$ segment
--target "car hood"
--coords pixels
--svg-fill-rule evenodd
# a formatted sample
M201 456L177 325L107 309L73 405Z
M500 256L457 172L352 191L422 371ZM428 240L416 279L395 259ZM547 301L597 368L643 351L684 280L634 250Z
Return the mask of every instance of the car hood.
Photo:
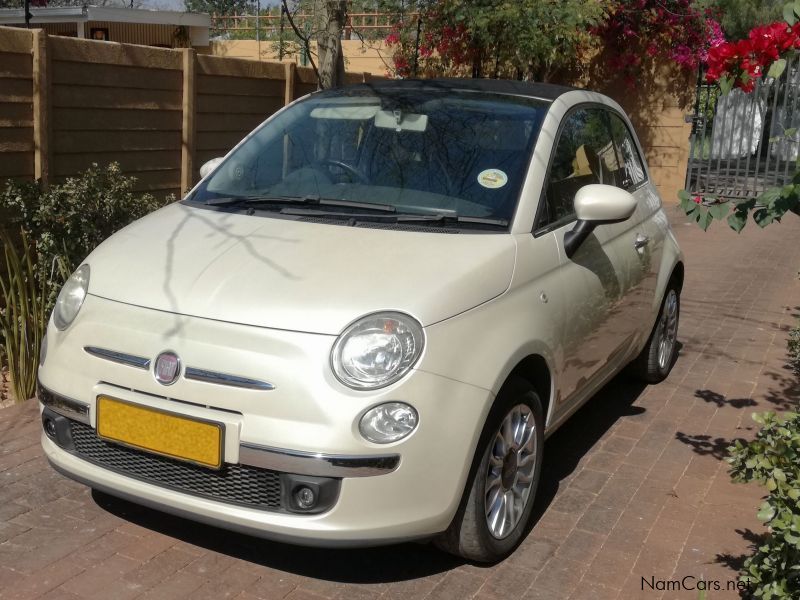
M460 234L353 227L246 215L198 208L178 203L164 208L132 224L102 243L87 260L91 267L89 293L112 300L180 314L258 326L324 334L338 334L354 319L374 311L395 310L409 313L426 326L486 302L504 292L510 284L515 260L515 242L510 234Z

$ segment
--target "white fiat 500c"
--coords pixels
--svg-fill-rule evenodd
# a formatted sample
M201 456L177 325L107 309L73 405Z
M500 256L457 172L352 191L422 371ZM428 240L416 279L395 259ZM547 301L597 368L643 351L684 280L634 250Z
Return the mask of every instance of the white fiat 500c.
M181 201L139 220L108 239L88 257L64 286L49 324L39 372L44 451L57 471L97 489L188 518L268 538L307 545L364 546L413 539L433 539L443 549L477 561L495 561L509 554L529 530L546 437L623 367L650 383L665 379L675 359L683 260L629 120L615 101L590 91L518 82L471 81L379 82L312 94L273 115L225 157L206 167L203 180Z

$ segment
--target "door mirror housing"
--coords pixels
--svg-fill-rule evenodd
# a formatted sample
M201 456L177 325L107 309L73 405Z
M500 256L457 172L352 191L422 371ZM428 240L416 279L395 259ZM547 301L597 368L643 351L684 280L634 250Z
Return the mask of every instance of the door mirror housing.
M199 172L201 179L205 178L208 175L215 170L218 165L223 161L223 157L218 157L210 160L203 164L200 168Z
M635 211L637 202L634 196L625 190L613 186L601 184L591 184L583 187L577 192L574 201L575 212L578 220L575 228L564 235L564 246L567 257L571 258L586 239L598 225L622 222L631 217Z

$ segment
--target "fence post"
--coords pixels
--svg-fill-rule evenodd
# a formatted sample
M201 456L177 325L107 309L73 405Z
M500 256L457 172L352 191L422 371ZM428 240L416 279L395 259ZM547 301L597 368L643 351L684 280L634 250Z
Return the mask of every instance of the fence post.
M294 99L294 94L296 78L296 62L285 62L285 88L284 105L290 104Z
M195 76L196 66L195 50L190 48L182 49L183 57L183 71L182 134L181 165L181 193L185 194L192 188L194 181L195 135L195 112L196 80Z
M51 111L51 96L50 92L51 84L50 61L48 51L47 35L45 31L40 29L34 29L32 33L33 105L34 166L34 173L35 179L39 180L43 189L48 189L50 176L50 167Z

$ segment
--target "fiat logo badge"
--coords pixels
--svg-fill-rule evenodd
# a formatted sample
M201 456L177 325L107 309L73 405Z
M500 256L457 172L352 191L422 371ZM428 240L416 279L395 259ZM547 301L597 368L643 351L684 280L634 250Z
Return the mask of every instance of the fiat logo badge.
M156 381L163 385L171 385L176 381L180 373L180 358L173 352L163 352L155 359L154 374Z

